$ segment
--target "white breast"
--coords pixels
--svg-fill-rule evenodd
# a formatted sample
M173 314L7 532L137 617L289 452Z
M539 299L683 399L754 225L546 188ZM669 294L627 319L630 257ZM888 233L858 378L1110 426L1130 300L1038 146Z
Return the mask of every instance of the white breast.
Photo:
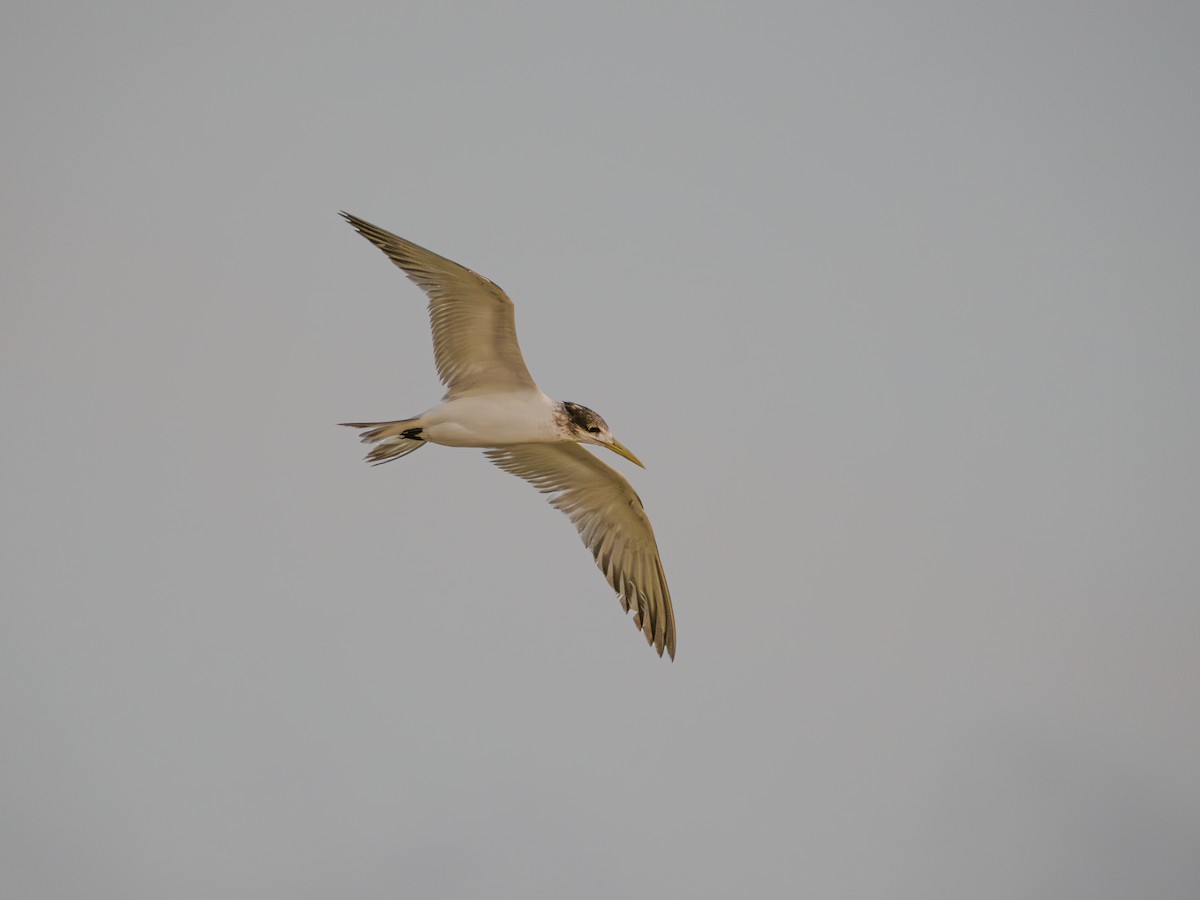
M540 391L522 391L510 393L492 393L478 397L465 396L449 400L419 416L424 438L432 442L452 446L477 447L494 447L512 444L552 442L560 439L555 426L556 403Z

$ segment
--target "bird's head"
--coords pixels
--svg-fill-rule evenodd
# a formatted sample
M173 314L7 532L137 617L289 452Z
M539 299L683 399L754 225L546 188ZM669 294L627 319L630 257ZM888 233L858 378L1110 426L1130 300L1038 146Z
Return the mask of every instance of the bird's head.
M621 456L644 468L640 460L622 444L613 437L604 419L594 411L581 405L565 401L561 405L564 412L565 426L570 439L580 443L589 443L606 447Z

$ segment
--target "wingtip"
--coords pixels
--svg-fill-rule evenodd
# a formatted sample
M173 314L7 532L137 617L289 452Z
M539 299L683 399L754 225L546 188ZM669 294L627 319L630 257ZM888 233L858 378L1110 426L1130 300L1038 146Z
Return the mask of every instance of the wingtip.
M640 611L634 611L633 622L636 628L643 633L648 643L661 659L666 654L673 663L675 657L675 642L672 627L668 633L655 632L649 616L643 618Z
M673 639L664 644L659 642L656 646L660 659L664 654L664 650L670 662L674 662L675 658L675 645Z
M342 210L338 212L340 216L357 231L361 234L366 234L366 229L376 228L359 217L346 211Z

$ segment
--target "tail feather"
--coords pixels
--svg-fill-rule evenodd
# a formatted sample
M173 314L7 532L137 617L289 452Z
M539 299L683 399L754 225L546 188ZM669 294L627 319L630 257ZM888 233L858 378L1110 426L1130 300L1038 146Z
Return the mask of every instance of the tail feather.
M409 419L388 422L352 423L339 423L345 426L364 430L360 436L361 443L376 444L364 458L374 466L403 457L423 446L427 442L421 438L403 437L404 433L416 428L417 419Z

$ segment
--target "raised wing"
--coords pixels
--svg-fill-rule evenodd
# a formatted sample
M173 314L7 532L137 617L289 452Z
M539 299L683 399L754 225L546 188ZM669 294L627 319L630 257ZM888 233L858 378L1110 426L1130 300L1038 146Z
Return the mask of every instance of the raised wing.
M571 519L612 588L617 592L624 610L635 609L634 622L658 652L675 656L676 636L671 600L651 524L635 491L623 476L576 443L518 444L484 451L498 467L523 479L550 496L548 501Z
M343 211L342 216L361 234L377 246L428 295L436 366L441 380L448 387L446 398L510 390L537 389L519 349L515 327L514 306L502 289L477 273Z

